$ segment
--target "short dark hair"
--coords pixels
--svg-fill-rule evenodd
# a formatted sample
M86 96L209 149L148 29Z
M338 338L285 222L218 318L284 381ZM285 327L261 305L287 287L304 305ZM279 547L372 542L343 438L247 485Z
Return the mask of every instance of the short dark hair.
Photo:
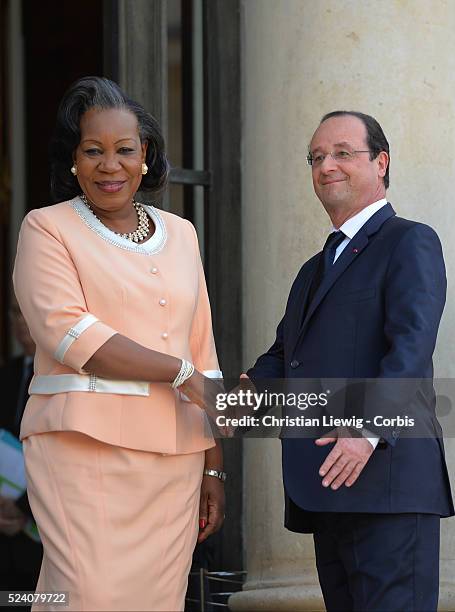
M343 116L353 116L361 120L366 129L367 135L367 145L370 151L370 160L376 159L380 152L385 151L389 157L389 161L385 175L383 179L386 190L388 188L390 182L389 177L390 159L389 144L381 127L377 120L371 116L357 111L349 111L339 110L328 113L322 117L320 124L321 124L329 118Z
M163 136L157 120L138 103L130 99L115 82L103 77L89 76L80 79L71 85L64 95L58 108L55 131L50 147L51 185L51 196L54 202L71 199L80 194L81 190L77 180L70 171L73 164L73 153L80 141L80 121L83 114L91 108L108 109L115 108L127 110L134 114L137 119L141 143L148 142L145 162L148 167L148 173L142 177L139 190L153 192L154 197L158 196L166 187L169 170L169 166L166 156Z

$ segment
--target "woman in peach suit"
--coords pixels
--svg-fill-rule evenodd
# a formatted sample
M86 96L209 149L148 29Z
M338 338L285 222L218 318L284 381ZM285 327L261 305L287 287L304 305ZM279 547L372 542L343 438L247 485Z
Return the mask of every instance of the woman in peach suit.
M76 82L66 93L58 111L56 132L51 151L53 195L60 203L30 212L22 224L14 273L15 293L37 346L34 377L21 430L28 478L30 503L44 544L44 556L37 591L69 591L69 610L182 610L192 553L199 533L200 542L222 525L224 504L222 455L207 423L204 389L215 383L208 378L220 377L211 324L211 315L195 230L189 221L134 201L136 190L157 192L165 186L168 169L161 134L156 121L109 80L89 76Z

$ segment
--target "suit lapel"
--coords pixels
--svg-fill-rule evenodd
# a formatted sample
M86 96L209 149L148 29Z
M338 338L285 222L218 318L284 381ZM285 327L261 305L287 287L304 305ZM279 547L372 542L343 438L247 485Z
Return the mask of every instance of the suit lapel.
M387 203L366 222L348 244L323 280L306 312L303 322L296 338L296 342L305 332L311 317L335 282L345 271L357 257L359 257L368 244L371 236L377 233L385 221L396 214L390 203ZM305 300L308 296L310 283L306 284ZM311 278L312 279L314 275L314 270Z

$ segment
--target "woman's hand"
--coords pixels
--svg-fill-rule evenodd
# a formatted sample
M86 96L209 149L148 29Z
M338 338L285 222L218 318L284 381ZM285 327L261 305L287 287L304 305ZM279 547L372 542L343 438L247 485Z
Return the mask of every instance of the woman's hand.
M214 476L204 475L202 479L199 518L199 528L198 543L201 543L214 533L220 529L224 521L225 498L224 483Z
M223 391L222 387L213 380L205 376L197 370L195 370L192 376L177 388L188 397L190 401L197 404L206 411L213 421L216 421L216 417L220 414L216 407L216 397L218 393L222 393Z

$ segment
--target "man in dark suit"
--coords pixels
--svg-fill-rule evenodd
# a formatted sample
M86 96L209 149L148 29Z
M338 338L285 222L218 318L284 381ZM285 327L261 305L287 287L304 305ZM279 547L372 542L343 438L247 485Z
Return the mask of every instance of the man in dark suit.
M315 439L291 436L282 438L283 475L285 492L285 526L291 531L314 534L317 569L326 606L329 611L432 611L438 608L439 519L454 514L440 428L435 416L432 357L446 294L446 278L441 245L435 232L428 226L398 217L384 196L389 183L389 145L380 125L372 117L356 112L337 111L324 116L311 141L307 163L311 164L314 189L334 225L323 250L303 265L291 289L284 317L278 325L275 342L247 374L257 384L263 379L308 379L324 379L325 389L330 379L364 379L363 393L346 391L346 413L360 414L369 424L357 437L351 429L335 429L332 434ZM392 422L387 428L375 423L374 417L385 413L388 417L395 411L397 417L410 410L419 417L419 435L405 436L402 428Z
M26 494L15 501L0 496L0 590L34 590L37 583L42 555L42 546L24 533L23 528L28 521L33 520ZM0 382L3 394L0 412L0 428L5 429L15 436L19 437L20 424L28 395L28 388L33 372L33 358L35 346L17 303L13 298L10 313L13 333L25 353L11 360L0 369Z

